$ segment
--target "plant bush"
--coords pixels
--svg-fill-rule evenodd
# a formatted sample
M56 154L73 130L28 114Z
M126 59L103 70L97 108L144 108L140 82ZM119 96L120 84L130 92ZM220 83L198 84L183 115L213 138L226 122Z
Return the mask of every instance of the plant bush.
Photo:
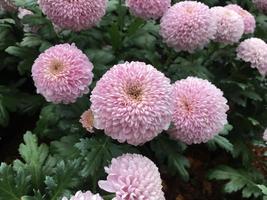
M79 191L98 193L105 199L113 199L116 194L106 192L99 187L98 181L107 179L104 167L111 165L111 160L128 153L143 155L153 161L159 170L166 199L190 200L223 199L244 199L267 200L267 146L262 136L267 126L267 82L263 71L259 71L248 63L237 57L236 50L240 43L228 44L212 41L202 49L178 52L165 44L160 33L160 18L154 13L152 19L141 19L132 14L138 15L138 9L131 12L123 0L109 0L105 15L96 26L81 30L75 25L74 31L63 29L52 23L41 10L36 0L13 0L11 9L4 8L0 12L0 145L1 152L0 181L0 200L61 200L64 196L69 197ZM220 132L206 143L188 145L167 135L174 125L168 130L161 129L160 134L152 140L136 146L115 140L114 135L104 133L109 131L88 127L84 123L94 122L80 119L82 114L90 108L94 93L83 94L73 103L66 104L49 102L41 95L37 94L31 71L34 62L41 53L53 46L64 43L75 44L89 59L94 66L93 71L94 77L90 86L90 91L95 89L103 75L115 65L129 61L139 61L153 66L171 80L172 84L179 80L192 76L207 80L222 91L229 107L227 114L228 122ZM223 1L219 0L201 0L210 7L224 6L230 3L235 3L252 13L256 20L256 28L254 33L244 34L240 41L253 37L267 41L267 16L263 7L258 7L250 0ZM142 173L141 163L131 163L129 168L134 167ZM131 196L116 199L142 200L142 196ZM106 115L107 125L116 115ZM123 75L104 87L112 87ZM102 89L96 96L109 91ZM29 14L24 14L22 9L27 9ZM174 94L167 94L172 95L170 99L175 100ZM220 103L216 98L214 106ZM157 99L154 104L158 103L163 99ZM166 106L164 111L172 111ZM151 200L161 200L151 196ZM134 133L142 132L141 128ZM179 1L173 0L172 5ZM108 99L103 100L107 102L105 106L109 103ZM163 86L163 81L157 87ZM0 5L8 1L4 0ZM206 102L208 106L212 102ZM267 60L267 56L262 58Z

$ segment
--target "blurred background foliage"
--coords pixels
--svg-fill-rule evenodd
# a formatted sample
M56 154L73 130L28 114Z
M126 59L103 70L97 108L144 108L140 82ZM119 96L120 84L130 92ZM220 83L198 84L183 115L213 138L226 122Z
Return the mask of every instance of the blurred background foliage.
M76 33L65 30L57 33L50 21L43 16L35 0L13 0L16 5L32 11L35 14L25 16L21 21L15 13L0 13L0 161L4 162L0 165L0 200L39 200L43 199L56 200L77 190L86 190L90 189L94 192L99 191L97 187L97 181L105 176L103 167L107 165L112 158L127 152L138 152L149 157L159 166L164 182L164 189L167 199L189 200L240 199L245 198L267 200L267 183L266 146L262 140L262 134L267 125L267 80L261 77L257 70L251 69L249 65L237 59L235 51L237 45L223 45L215 43L211 43L204 49L191 54L182 52L178 53L165 45L158 33L159 29L159 21L144 21L130 15L124 4L120 4L120 0L110 0L107 13L98 26L92 29ZM107 137L100 130L91 136L82 128L79 122L80 115L90 106L89 95L80 98L76 103L69 105L56 105L48 103L41 96L37 95L31 76L31 66L39 54L53 45L66 42L76 44L90 59L94 65L94 80L91 89L104 73L115 64L126 61L142 61L151 64L161 71L174 82L188 76L195 76L209 80L222 90L229 102L230 110L228 114L229 123L221 134L206 144L187 146L179 142L170 140L164 133L153 141L139 147L132 147L126 144L119 144ZM259 12L249 0L224 1L220 0L201 0L209 6L225 5L229 3L236 3L253 13L256 18L257 26L256 32L252 35L245 35L246 38L253 36L267 41L267 16ZM25 25L32 27L37 27L37 31L33 33L22 32ZM106 199L113 198L106 195Z

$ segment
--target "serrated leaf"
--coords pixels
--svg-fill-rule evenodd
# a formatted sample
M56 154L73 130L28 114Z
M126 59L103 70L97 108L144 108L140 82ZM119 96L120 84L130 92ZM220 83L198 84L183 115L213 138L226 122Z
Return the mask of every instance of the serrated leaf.
M208 147L212 149L216 149L217 145L218 146L227 151L228 152L233 153L234 149L234 147L232 143L226 138L219 135L218 135L216 136L212 139L213 140L208 141L207 146L208 144Z

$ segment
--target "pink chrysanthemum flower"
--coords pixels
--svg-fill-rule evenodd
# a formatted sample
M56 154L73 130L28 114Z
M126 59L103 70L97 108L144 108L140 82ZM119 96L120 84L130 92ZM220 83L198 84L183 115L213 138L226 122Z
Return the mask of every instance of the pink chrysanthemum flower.
M238 14L243 18L244 26L244 33L246 34L253 33L255 31L256 25L255 17L252 14L245 10L243 8L236 4L230 4L225 7L227 8L234 11Z
M93 114L91 110L88 110L84 112L81 116L81 118L79 122L82 124L83 128L85 128L88 132L93 133L94 131L93 132L94 123L94 119Z
M11 0L0 0L0 10L1 8L5 11L10 12L14 12L18 9L17 8L13 3Z
M92 72L93 66L85 54L74 45L64 44L60 44L62 45L57 45L48 49L43 53L36 59L32 68L32 76L38 93L42 94L46 99L47 101L55 103L71 103L75 102L77 98L89 92L88 86L91 84L93 76Z
M209 42L213 37L216 31L216 24L213 19L209 7L202 3L194 1L184 1L177 3L167 10L161 20L160 27L160 34L169 47L173 47L177 51L187 51L192 53L195 49L202 48L209 43Z
M69 29L75 31L79 31L88 29L97 24L100 20L105 14L107 5L107 0L63 0L39 0L39 4L41 9L54 24L62 28Z
M149 159L141 155L135 154L125 154L115 159L112 159L110 167L105 167L105 170L108 175L107 180L98 182L99 187L104 190L111 193L115 193L116 197L112 200L165 200L164 194L162 191L162 182L157 166Z
M215 41L220 42L226 44L232 44L238 42L241 38L244 32L244 22L242 17L234 11L226 8L224 7L213 7L212 9L211 7L212 14L213 12L214 19L217 23L217 31L215 35Z
M227 100L223 96L223 92L215 86L208 81L199 78L191 77L176 82L173 87L174 109L172 120L174 126L169 132L170 136L174 138L182 141L188 144L195 144L204 142L204 143L211 139L221 131L224 127L227 122L227 112L229 108L227 104Z
M265 0L252 0L254 4L255 4L257 8L263 12L267 13L267 1Z
M251 63L251 67L253 68L257 68L259 72L262 76L266 76L267 72L267 45L263 40L256 38L249 38L251 39L247 39L240 43L240 44L237 49L237 57L247 62Z
M263 135L263 139L267 144L267 129L266 129Z
M126 63L116 65L112 68L97 82L96 86L92 92L91 99L92 104L91 109L93 113L95 121L94 122L95 127L99 129L104 129L105 133L115 139L122 143L126 141L130 144L135 145L139 145L151 140L169 126L171 119L171 87L170 80L164 76L164 74L156 70L153 66L140 62L126 62Z
M80 191L79 191L74 195L76 196L72 196L69 200L103 200L103 198L98 194L93 194L89 191L88 191L84 193ZM68 200L68 198L64 197L63 196L62 200Z
M139 17L146 20L149 19L157 19L163 16L163 15L166 11L171 5L171 0L145 0L147 1L141 0L126 0L126 6L129 7L130 12L135 16Z

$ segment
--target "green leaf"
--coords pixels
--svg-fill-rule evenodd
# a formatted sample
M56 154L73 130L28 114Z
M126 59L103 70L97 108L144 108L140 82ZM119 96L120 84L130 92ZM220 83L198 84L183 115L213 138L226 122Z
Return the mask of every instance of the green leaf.
M187 172L187 168L189 168L190 164L188 160L185 156L182 155L182 153L185 149L187 147L183 144L173 140L171 140L167 137L163 136L159 137L151 142L151 148L155 153L157 159L162 163L167 163L169 171L170 174L174 174L178 173L180 175L183 180L188 181L189 179L189 173Z
M8 125L9 121L9 113L8 113L6 108L3 102L3 99L1 98L2 96L0 95L0 125L5 127L6 126Z
M21 144L19 148L19 152L24 162L18 161L15 164L25 169L31 176L31 180L33 184L35 189L39 189L42 185L45 177L45 174L50 173L48 172L52 170L53 165L55 164L55 160L51 157L49 157L48 153L48 149L47 145L43 144L42 143L39 147L38 144L37 137L30 132L27 132L24 136L24 143L26 144Z
M210 149L215 150L217 147L218 146L230 153L233 153L234 149L234 147L232 143L226 138L222 136L219 135L215 136L212 140L208 141L208 143L207 144Z
M4 163L1 163L0 168L0 200L20 200L20 197L26 194L29 190L29 178L23 170L24 169L15 170L10 166Z
M226 166L220 166L208 173L208 177L209 179L222 180L226 180L228 181L224 187L224 191L227 193L238 192L236 191L242 190L242 193L243 197L248 198L252 196L257 197L260 195L260 190L255 182L256 172L252 173L248 171L241 169L234 169L230 167Z
M79 184L81 178L79 175L81 165L80 160L76 159L76 160L61 161L57 163L54 172L51 176L46 176L45 180L46 188L48 192L49 196L49 200L57 200L61 197L69 192L69 189L73 189L75 187Z
M36 35L31 34L27 34L29 35L26 35L26 37L24 37L21 43L21 46L32 47L39 46L43 42L41 38Z

